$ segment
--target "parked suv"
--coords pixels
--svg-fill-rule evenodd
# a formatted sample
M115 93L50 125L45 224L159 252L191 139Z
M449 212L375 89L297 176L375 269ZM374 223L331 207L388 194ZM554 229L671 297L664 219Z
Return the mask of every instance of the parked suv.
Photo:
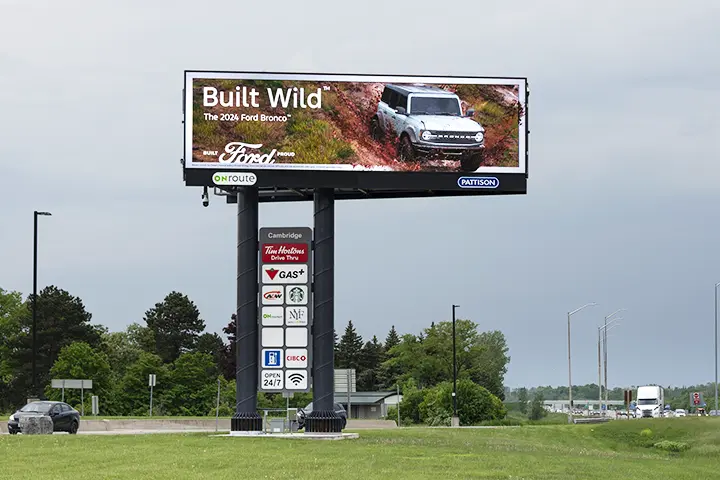
M380 140L393 133L398 138L398 156L403 161L412 161L424 158L440 157L458 160L461 171L474 172L479 168L483 160L485 128L473 119L475 111L471 108L463 116L461 99L455 94L437 87L420 85L406 86L387 84L384 89L375 114L371 120L370 133L376 140Z

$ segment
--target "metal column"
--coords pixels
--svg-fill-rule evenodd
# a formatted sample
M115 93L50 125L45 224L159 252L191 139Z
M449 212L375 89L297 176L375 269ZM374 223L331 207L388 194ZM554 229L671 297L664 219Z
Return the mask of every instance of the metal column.
M309 433L314 432L340 432L342 428L342 420L334 408L334 234L334 189L318 189L314 194L314 277L313 300L314 313L313 336L313 410L307 417L305 431Z
M262 431L262 418L257 412L257 393L258 373L257 369L258 349L258 223L259 211L258 190L253 187L244 187L239 189L237 196L238 210L238 235L236 346L236 412L231 420L231 431Z

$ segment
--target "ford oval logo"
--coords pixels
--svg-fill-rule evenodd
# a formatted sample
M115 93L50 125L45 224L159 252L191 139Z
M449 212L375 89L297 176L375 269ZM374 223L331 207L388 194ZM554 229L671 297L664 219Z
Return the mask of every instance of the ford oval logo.
M473 188L494 189L499 186L499 182L498 178L494 177L459 177L457 183L460 188Z

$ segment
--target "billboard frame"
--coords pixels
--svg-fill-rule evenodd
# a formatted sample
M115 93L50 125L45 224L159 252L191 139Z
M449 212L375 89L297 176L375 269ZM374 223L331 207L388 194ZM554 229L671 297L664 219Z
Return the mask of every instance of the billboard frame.
M402 74L373 74L314 72L280 72L212 70L184 70L182 97L183 151L181 161L185 185L209 188L216 188L229 193L237 193L237 187L216 185L212 179L214 174L252 172L259 176L257 185L260 202L309 201L312 197L312 190L320 188L334 188L336 199L403 198L526 194L529 171L529 105L530 89L527 77L511 76L418 75ZM524 125L519 126L524 139L524 151L519 151L519 162L524 161L524 172L408 172L386 171L355 171L351 170L325 171L298 169L254 169L223 168L222 164L210 167L194 168L190 166L192 160L185 157L192 148L192 138L188 139L188 121L192 121L192 101L188 102L188 78L194 75L296 76L326 77L315 80L300 79L296 81L351 81L340 79L344 77L371 78L376 77L391 77L402 83L402 79L451 79L517 80L520 88L525 87L523 109ZM497 188L470 188L460 187L460 177L496 178ZM332 76L339 80L331 80Z

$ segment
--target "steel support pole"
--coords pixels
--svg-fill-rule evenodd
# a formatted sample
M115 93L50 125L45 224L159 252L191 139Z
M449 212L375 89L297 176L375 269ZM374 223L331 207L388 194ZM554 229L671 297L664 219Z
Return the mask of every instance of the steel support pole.
M333 189L317 189L314 194L314 266L313 303L314 310L313 327L313 411L307 415L305 433L318 432L342 432L342 418L335 412L334 405L334 231L335 201Z
M567 333L568 355L568 376L569 404L568 423L573 423L573 417L572 419L573 409L572 384L571 367L571 338L570 319L572 313L568 312L567 319Z
M257 412L258 372L257 368L258 354L258 236L259 211L258 190L253 187L241 187L237 193L238 213L237 221L238 231L237 260L237 304L236 327L236 411L231 421L231 431L262 431L262 418Z
M598 331L598 377L599 399L599 408L602 413L602 383L601 362L602 364L601 357L601 329L599 326Z
M714 401L715 405L713 409L718 410L718 287L720 286L720 282L715 285L715 317L714 328L715 362L715 396Z
M37 368L36 364L37 350L37 272L38 234L38 212L34 210L34 232L33 255L33 286L32 309L32 393L31 395L36 398L40 398L40 393L37 387Z
M456 345L456 307L454 304L452 307L452 330L453 366L453 412L454 417L458 417L457 404L457 368Z
M603 343L604 361L603 359L604 367L603 365L604 373L605 407L606 411L608 407L607 405L609 397L608 394L608 366L607 361L608 363L607 350L607 317L605 320L605 327L603 333Z

